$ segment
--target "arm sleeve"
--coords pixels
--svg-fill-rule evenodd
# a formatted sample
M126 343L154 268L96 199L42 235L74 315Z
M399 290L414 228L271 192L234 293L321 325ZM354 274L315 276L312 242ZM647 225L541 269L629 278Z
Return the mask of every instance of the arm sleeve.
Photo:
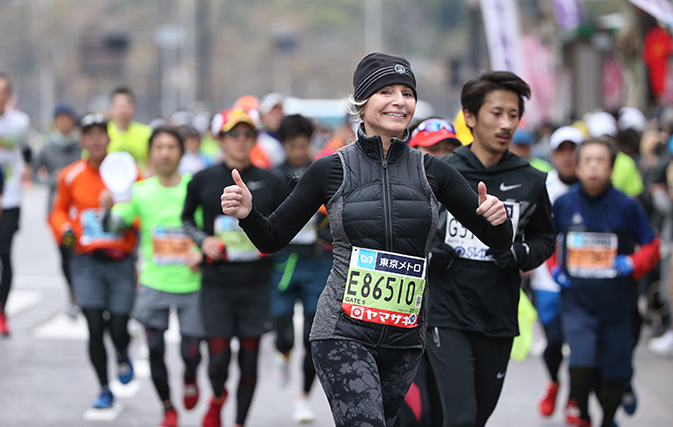
M630 255L634 265L633 276L636 280L641 278L654 269L660 259L659 244L660 242L651 226L644 210L640 203L634 201L629 223L633 227L632 232L640 246L634 253Z
M198 226L195 219L195 214L200 204L197 197L198 185L197 181L194 177L188 184L186 196L181 215L181 219L183 223L183 227L188 235L192 238L197 245L201 247L203 240L210 236L200 228Z
M552 209L546 187L543 182L543 188L534 211L524 231L523 242L529 247L529 253L520 267L524 271L531 270L542 264L545 260L551 256L554 251L555 241L555 229L553 220Z
M291 240L311 218L326 200L326 193L327 181L330 170L333 166L333 160L329 157L324 157L314 162L307 170L288 197L268 218L262 215L254 206L250 214L247 218L238 221L241 226L261 253L271 253L279 250L288 244Z
M59 245L62 244L62 235L64 227L70 224L69 212L72 202L70 191L65 182L65 175L62 171L59 177L56 197L49 220L54 235Z
M475 214L478 207L478 195L469 186L466 180L455 168L444 161L430 156L426 156L426 167L435 177L437 186L436 197L458 221L472 232L480 240L490 247L497 250L507 250L512 244L512 221L508 218L504 223L493 227L483 216Z

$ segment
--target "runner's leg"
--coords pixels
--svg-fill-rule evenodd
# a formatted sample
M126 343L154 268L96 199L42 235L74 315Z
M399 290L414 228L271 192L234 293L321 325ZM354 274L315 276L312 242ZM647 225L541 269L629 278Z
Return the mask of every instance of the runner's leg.
M244 425L252 400L256 386L257 380L258 359L260 339L259 337L253 337L251 338L240 338L240 347L238 357L239 368L241 373L237 393L237 404L236 423L240 425Z
M85 308L82 311L86 319L89 331L89 346L88 344L89 357L97 376L101 386L108 386L107 360L107 355L104 343L104 333L106 325L102 309L97 309Z

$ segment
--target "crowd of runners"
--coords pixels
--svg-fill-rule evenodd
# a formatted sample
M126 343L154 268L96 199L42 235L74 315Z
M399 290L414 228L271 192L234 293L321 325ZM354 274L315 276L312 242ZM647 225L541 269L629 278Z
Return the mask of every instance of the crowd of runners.
M522 120L531 89L523 79L510 72L484 72L464 83L460 110L455 117L416 117L416 102L422 91L406 58L374 52L355 65L350 109L337 129L329 129L311 118L284 112L284 94L246 95L206 120L186 110L147 125L134 121L136 93L124 86L111 91L108 112L77 112L68 104L55 105L51 129L39 135L13 97L11 76L0 72L0 336L11 337L11 322L4 310L12 288L12 244L19 228L23 185L30 180L48 186L47 219L59 252L67 290L67 315L85 318L88 328L88 356L100 386L90 405L101 412L114 406L105 341L107 333L114 344L115 375L123 385L134 379L134 361L129 352L129 319L143 324L152 380L159 400L158 426L178 426L180 410L193 410L201 398L209 401L201 422L204 427L221 427L223 405L235 406L235 426L244 426L256 391L261 336L274 334L278 386L287 386L291 360L301 356L302 383L293 401L293 422L302 423L316 419L309 400L317 376L337 426L484 426L497 405L510 358L526 357L536 316L547 340L543 358L549 382L529 385L540 389L539 415L549 418L558 406L569 426L614 426L618 410L632 417L638 409L638 390L633 387L633 357L644 322L653 327L648 349L663 357L673 357L671 249L673 245L673 109L662 108L647 114L629 106L613 112L593 111L573 121L527 128ZM179 320L181 366L167 366L165 334L173 311ZM182 374L182 390L169 389L169 370ZM241 374L233 387L227 383L233 357ZM295 337L295 308L303 312L302 337ZM589 413L590 395L597 397L602 412ZM568 381L568 395L558 396L561 379ZM196 380L203 364L210 384Z

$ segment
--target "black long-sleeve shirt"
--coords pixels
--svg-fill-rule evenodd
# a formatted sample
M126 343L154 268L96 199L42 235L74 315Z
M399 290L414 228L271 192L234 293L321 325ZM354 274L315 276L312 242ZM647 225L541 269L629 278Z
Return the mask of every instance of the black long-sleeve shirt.
M340 187L343 179L343 168L338 156L332 155L316 160L308 169L289 196L270 217L266 218L259 212L257 200L253 197L254 207L249 216L239 221L246 233L261 252L270 253L277 251L287 245L290 241L322 204L326 204ZM478 204L478 196L469 186L463 177L452 167L443 161L432 156L424 156L424 163L428 182L438 200L480 238L491 243L492 247L506 249L511 245L511 235L500 231L493 233L498 227L493 227L481 216L475 214ZM511 227L511 223L507 221L505 226Z

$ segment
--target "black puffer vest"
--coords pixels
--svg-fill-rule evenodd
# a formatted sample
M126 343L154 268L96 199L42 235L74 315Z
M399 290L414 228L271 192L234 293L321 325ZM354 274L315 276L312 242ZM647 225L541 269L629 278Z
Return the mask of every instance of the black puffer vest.
M377 136L368 137L360 130L357 142L338 151L343 167L343 183L327 205L334 242L332 271L319 302L311 339L325 339L346 338L372 345L390 348L423 348L427 313L427 283L417 328L409 329L382 325L353 319L345 315L341 308L352 246L394 252L426 258L437 226L437 201L427 180L422 153L408 146L405 140L393 139L387 155L383 155L381 139Z

